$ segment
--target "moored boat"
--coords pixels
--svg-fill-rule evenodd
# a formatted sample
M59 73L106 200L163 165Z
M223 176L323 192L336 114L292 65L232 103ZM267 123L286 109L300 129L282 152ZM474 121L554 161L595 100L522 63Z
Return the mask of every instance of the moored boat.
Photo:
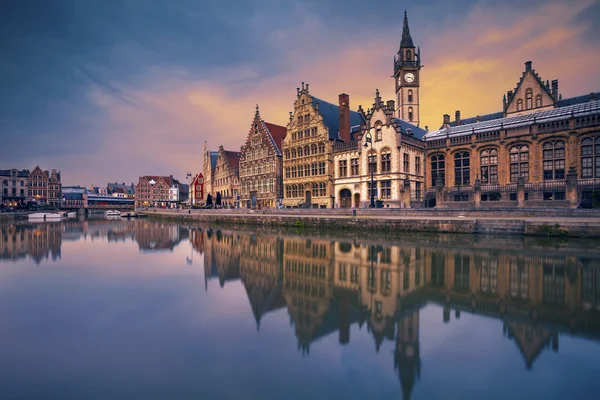
M109 210L105 212L106 217L107 216L119 216L122 214L119 211L115 210Z
M28 220L31 221L37 222L48 221L61 221L63 217L63 215L59 213L34 213L28 215Z

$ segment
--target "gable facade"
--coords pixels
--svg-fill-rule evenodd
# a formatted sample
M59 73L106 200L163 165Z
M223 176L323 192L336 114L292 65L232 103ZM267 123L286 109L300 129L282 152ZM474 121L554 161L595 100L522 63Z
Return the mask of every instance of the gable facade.
M239 208L239 200L238 196L239 182L239 163L241 152L226 151L221 145L218 152L214 174L214 179L212 183L213 199L213 204L216 199L217 193L220 193L222 206L234 207Z

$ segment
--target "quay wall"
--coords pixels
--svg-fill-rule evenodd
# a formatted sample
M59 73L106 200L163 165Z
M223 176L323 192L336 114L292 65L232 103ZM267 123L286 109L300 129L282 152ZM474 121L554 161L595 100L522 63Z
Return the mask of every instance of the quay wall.
M12 222L14 219L14 214L12 213L0 213L0 223Z
M549 217L547 213L543 216L537 212L535 216L525 215L500 215L497 210L491 215L472 215L468 213L461 213L459 218L455 210L452 217L444 213L427 215L419 213L415 216L406 214L398 215L382 214L370 209L370 213L361 210L356 217L345 213L315 213L306 211L302 213L279 212L253 212L233 210L213 210L185 212L161 211L139 212L153 218L185 223L193 222L214 225L266 228L293 228L323 231L344 231L392 233L401 232L472 233L522 235L600 238L600 213L592 213L568 217Z

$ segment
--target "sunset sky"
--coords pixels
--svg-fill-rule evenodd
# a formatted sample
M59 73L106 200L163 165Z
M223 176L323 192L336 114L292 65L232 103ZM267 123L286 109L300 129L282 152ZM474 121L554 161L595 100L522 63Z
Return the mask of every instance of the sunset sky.
M349 93L351 109L370 107L377 88L384 100L393 99L392 62L400 42L403 14L406 8L413 40L421 49L421 126L440 127L443 114L460 109L463 117L501 111L503 94L515 87L528 59L544 80L559 79L559 91L565 98L600 90L600 0L419 1L293 0L214 1L210 0L3 0L0 7L0 168L56 168L63 172L63 184L100 185L116 181L137 182L139 175L173 175L185 182L185 171L201 172L204 140L215 151L220 144L231 150L239 150L247 135L257 103L266 122L286 125L300 82L308 82L312 95L336 103L338 93Z

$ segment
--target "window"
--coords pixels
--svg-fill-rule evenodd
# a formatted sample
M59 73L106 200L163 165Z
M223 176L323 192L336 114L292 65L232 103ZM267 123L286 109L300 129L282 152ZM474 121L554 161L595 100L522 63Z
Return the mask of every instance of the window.
M376 132L375 137L375 141L381 141L382 139L382 124L378 121L375 125Z
M470 185L470 156L468 152L457 152L454 156L455 185Z
M359 175L359 160L358 158L355 158L351 159L351 174L352 176L356 176Z
M320 155L321 154L325 153L325 144L323 143L319 143L318 147L318 151Z
M319 162L319 175L325 175L325 162L321 162L320 164Z
M311 165L309 164L305 164L307 165L304 165L305 172L304 175L308 177L309 176L310 176L311 169Z
M307 144L304 148L304 154L305 156L309 156L310 154L310 149L308 145Z
M407 61L411 61L412 59L412 55L411 50L406 50L405 56L406 54L406 59Z
M318 188L319 190L319 186L318 183L312 183L312 196L314 197L318 197L319 193Z
M558 140L560 141L551 141L543 143L543 162L544 180L558 180L565 179L565 142Z
M581 145L581 178L600 178L600 136L593 138L589 137L582 140Z
M285 159L289 159L290 157L290 152L289 150L285 150Z
M421 173L421 160L420 156L416 156L415 159L415 173L416 175L420 175Z
M296 158L296 149L292 149L291 154L292 159Z
M537 108L542 107L542 97L541 95L537 95L535 99L535 107Z
M291 168L287 167L285 169L285 176L288 180L289 179L291 175L290 174L290 169Z
M408 153L404 153L403 156L403 170L405 173L409 173L410 171L410 164L409 157L410 157Z
M409 121L413 122L413 107L408 107L408 117Z
M326 188L326 184L323 182L321 183L319 183L319 194L321 197L325 197L327 194Z
M391 180L385 180L381 181L381 198L384 199L391 199Z
M373 181L373 185L371 187L371 183L370 179L367 183L368 189L368 193L369 199L370 199L372 195L375 199L377 195L377 181Z
M435 187L438 178L442 180L442 185L444 185L445 179L445 160L444 155L440 154L439 155L435 155L431 157L431 176L432 178L431 185Z
M411 103L413 102L413 93L412 89L409 89L408 92L407 99L408 97L408 102Z
M533 99L532 88L531 90L530 88L526 90L526 109L530 109L533 108Z
M522 111L523 109L523 101L522 99L518 99L517 102L517 111Z
M347 175L347 160L343 160L339 161L339 177L346 177Z
M390 293L391 291L391 271L386 268L381 270L381 292L386 295Z
M381 159L381 172L384 173L388 172L388 174L391 170L391 154L390 150L386 148L386 149L382 150Z
M526 145L520 145L510 148L510 182L516 182L520 176L526 181L530 180L529 179L529 147Z
M486 149L482 151L480 156L481 174L481 183L486 184L498 184L498 153L497 149L491 149Z
M359 270L359 266L354 264L352 265L351 266L351 275L350 279L352 283L356 283L358 282Z
M292 166L291 169L291 176L292 178L296 178L297 176L297 168L296 166Z
M339 280L342 281L346 281L348 275L347 270L348 265L344 263L340 263L339 268Z
M297 156L300 157L304 156L303 155L303 150L302 148L298 148L297 152Z
M376 153L372 152L368 157L369 173L369 174L373 173L377 173L377 166L376 157L377 157Z
M312 163L311 166L311 172L313 176L316 176L318 171L318 167L317 163Z

